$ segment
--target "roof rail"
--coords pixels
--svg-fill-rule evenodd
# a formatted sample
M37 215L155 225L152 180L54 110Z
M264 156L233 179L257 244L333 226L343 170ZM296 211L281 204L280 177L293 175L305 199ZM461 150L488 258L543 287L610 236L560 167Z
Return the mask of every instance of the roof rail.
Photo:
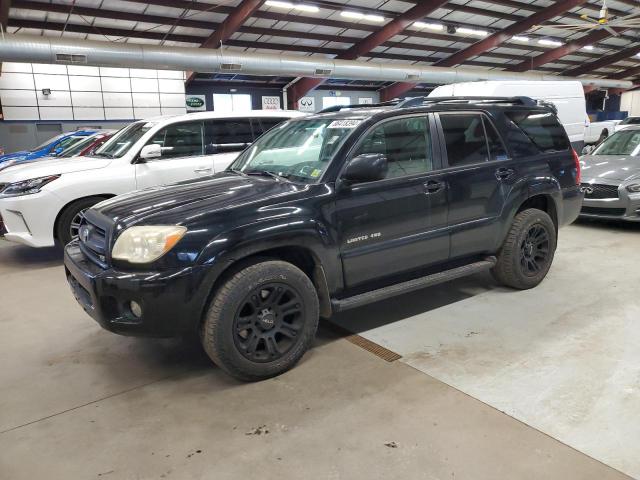
M527 106L537 106L538 102L532 98L524 96L510 97L493 97L471 96L434 97L423 97L425 96L406 99L396 104L395 108L409 108L423 106L440 103L481 103L504 104L509 104Z
M322 109L316 113L326 113L337 112L346 109L369 108L373 108L397 105L398 101L394 99L394 101L382 102L378 103L366 104L336 105Z

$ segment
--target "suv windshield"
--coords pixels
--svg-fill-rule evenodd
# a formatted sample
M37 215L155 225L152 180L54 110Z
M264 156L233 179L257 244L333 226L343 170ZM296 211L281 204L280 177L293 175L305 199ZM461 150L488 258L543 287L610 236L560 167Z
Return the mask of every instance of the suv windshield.
M640 155L640 130L634 129L626 129L618 132L606 139L591 155L627 155L636 156Z
M94 152L91 156L112 158L119 158L125 155L134 144L148 131L155 125L153 123L145 122L136 122L120 130L108 141Z
M261 137L232 163L228 170L238 171L247 174L273 174L303 183L316 183L328 167L334 155L357 126L362 122L358 119L311 119L290 121L274 128Z

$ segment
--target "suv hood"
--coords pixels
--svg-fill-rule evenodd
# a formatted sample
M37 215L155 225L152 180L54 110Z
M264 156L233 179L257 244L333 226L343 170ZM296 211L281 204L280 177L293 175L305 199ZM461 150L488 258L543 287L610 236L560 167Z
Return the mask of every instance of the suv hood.
M625 181L640 174L640 157L616 155L586 155L581 158L582 170L582 181L585 183L598 183L604 180L619 182Z
M111 159L94 157L74 157L66 159L44 157L42 160L38 160L18 163L7 167L7 168L0 170L0 183L10 183L20 181L51 175L62 174L97 169L106 167L112 160Z
M104 215L114 220L123 222L128 226L139 223L176 224L183 224L190 218L202 218L204 213L214 213L257 202L273 203L275 197L284 197L305 190L307 186L260 176L248 176L224 172L205 179L193 180L165 186L155 187L118 196L100 203L94 208Z

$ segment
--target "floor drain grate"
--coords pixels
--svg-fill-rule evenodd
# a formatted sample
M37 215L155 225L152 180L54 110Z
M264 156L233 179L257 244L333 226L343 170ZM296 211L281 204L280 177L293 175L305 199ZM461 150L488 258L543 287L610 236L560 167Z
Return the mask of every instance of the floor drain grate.
M402 358L402 356L357 334L353 334L346 329L329 321L330 328L335 331L345 338L344 339L350 342L388 362L393 362Z

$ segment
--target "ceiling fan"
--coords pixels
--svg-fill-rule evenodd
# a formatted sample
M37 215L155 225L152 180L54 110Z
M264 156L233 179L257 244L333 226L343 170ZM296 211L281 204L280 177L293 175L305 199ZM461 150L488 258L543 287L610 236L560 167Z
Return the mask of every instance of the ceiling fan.
M614 27L623 28L640 28L640 11L624 16L612 16L606 4L606 0L603 0L602 7L597 18L584 14L579 17L585 22L568 24L555 24L547 26L554 28L563 28L569 30L605 30L614 36L620 36ZM540 25L536 27L542 27Z

